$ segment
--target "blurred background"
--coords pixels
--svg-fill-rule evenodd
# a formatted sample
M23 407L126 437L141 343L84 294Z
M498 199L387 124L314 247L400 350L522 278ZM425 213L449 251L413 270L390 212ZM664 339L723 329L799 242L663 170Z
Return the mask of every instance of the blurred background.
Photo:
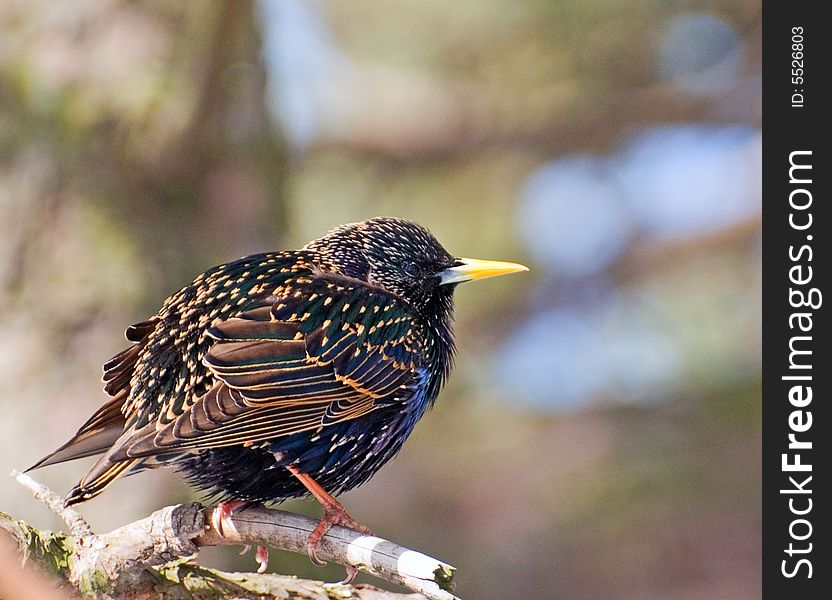
M123 328L154 313L163 299L213 264L257 251L297 247L336 225L378 215L407 217L428 226L453 254L526 262L530 273L459 288L457 298L459 357L448 387L397 458L368 484L342 498L354 516L384 536L459 566L459 594L468 599L543 598L755 599L760 593L760 7L757 1L562 0L346 1L277 0L212 2L4 0L0 5L0 424L0 509L46 529L62 525L5 474L26 467L67 439L105 397L99 383L101 363L125 346ZM162 505L194 498L175 474L160 470L120 481L81 510L100 532L139 518ZM272 553L273 569L306 577L339 579L341 568L315 569L304 556ZM38 478L63 494L89 467L89 460L37 472ZM253 570L254 560L229 548L203 552L201 562L228 569ZM286 507L317 515L315 502L295 502Z

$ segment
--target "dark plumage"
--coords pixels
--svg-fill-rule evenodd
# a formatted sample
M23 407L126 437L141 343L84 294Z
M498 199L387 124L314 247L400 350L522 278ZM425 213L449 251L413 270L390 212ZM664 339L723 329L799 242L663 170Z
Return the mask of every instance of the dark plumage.
M312 492L329 511L328 494L314 493L315 482L332 495L361 485L397 452L427 407L432 405L451 367L454 350L451 322L453 290L460 281L526 269L518 265L454 258L420 225L394 218L378 218L337 228L299 250L252 255L209 270L166 300L156 316L126 329L126 338L134 344L104 364L105 390L112 398L83 425L74 438L32 468L101 453L100 459L66 498L69 505L94 497L119 476L164 464L182 471L193 486L228 499L272 503Z

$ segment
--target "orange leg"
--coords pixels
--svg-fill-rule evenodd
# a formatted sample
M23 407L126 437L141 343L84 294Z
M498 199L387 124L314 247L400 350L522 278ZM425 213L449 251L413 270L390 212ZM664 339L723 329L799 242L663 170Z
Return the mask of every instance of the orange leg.
M315 564L321 566L326 563L317 558L317 549L321 540L333 525L340 525L368 535L374 535L367 527L358 522L348 514L343 505L327 492L310 476L301 472L294 466L286 467L309 491L312 495L322 506L324 510L324 514L316 527L308 537L307 542L307 550L310 560ZM351 581L357 571L354 567L347 567L347 578L345 582Z

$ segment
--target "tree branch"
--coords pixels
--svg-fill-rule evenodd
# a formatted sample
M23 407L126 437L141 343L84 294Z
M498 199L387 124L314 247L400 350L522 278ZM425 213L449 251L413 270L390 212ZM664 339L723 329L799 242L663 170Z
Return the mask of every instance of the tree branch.
M64 500L57 494L45 486L24 473L21 473L16 470L12 470L11 475L24 487L30 490L35 498L43 503L62 519L69 528L72 535L79 537L89 536L93 533L91 528L82 515L72 508L64 505Z
M436 559L377 537L365 535L343 527L335 526L323 537L318 553L319 558L342 565L356 567L382 579L405 586L433 600L451 600L455 597L449 591L452 587L455 568ZM205 531L192 540L199 546L230 544L259 544L300 553L306 553L306 539L317 525L317 521L305 516L278 510L259 508L248 508L225 520L222 535L215 530L208 519Z
M259 544L300 553L306 553L306 539L317 523L311 518L282 511L257 508L242 510L223 521L223 535L213 528L210 517L215 508L193 503L165 507L145 518L108 533L95 535L75 510L65 508L59 496L26 475L15 473L15 478L62 517L74 532L72 536L38 531L25 524L0 514L0 527L17 539L22 556L33 558L85 595L116 595L129 598L150 592L171 597L186 597L199 589L200 597L256 597L265 593L310 599L331 598L334 592L375 600L391 600L408 597L365 586L330 584L274 575L230 574L204 568L188 562L201 546L216 545ZM377 537L364 535L342 527L333 527L322 540L318 555L322 559L363 570L385 580L403 585L431 600L452 600L454 568L433 558Z

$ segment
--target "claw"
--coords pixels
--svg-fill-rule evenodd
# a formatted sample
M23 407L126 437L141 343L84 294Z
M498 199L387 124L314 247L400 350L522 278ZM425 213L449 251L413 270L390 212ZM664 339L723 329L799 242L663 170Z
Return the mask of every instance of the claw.
M313 538L315 532L313 531L309 536L307 540L307 553L310 560L314 565L321 567L325 566L327 563L317 557L317 548L320 542L320 536Z
M224 513L224 507L222 503L217 506L211 514L211 522L213 527L218 533L223 534L223 528L222 523L226 516Z
M355 578L358 573L358 568L352 565L345 565L346 572L346 576L342 581L338 582L343 585L347 585L351 583Z
M267 570L269 562L269 556L268 549L262 545L258 545L255 556L255 558L259 565L257 572L261 574Z

